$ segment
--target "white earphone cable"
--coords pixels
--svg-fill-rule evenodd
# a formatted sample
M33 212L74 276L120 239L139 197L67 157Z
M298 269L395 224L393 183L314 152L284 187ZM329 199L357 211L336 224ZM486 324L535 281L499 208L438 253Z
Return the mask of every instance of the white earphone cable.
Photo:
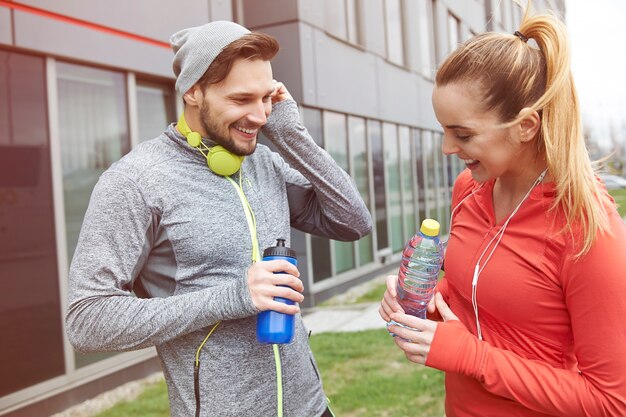
M505 222L488 243L478 259L474 269L472 284L472 304L476 321L477 333L479 340L482 340L482 333L479 318L477 300L477 284L480 275L491 258L495 250L499 244L504 234L506 228L513 217L518 211L522 205L530 195L535 186L542 182L547 172L547 167L539 176L532 185L520 202L515 208ZM454 207L451 214L449 225L448 241L449 240L452 226L452 216L459 206L482 187L482 185L475 190ZM491 246L494 241L496 241L482 266L480 264L484 256ZM445 244L447 247L447 239Z

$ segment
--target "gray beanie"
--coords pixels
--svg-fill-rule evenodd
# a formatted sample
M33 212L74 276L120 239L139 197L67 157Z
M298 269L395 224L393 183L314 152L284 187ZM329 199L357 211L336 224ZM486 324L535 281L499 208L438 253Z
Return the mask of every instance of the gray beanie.
M203 75L213 61L226 46L251 31L233 22L227 21L214 21L201 26L184 29L177 32L171 36L170 41L174 53L173 70L177 78L176 83L176 90L181 94L186 93Z

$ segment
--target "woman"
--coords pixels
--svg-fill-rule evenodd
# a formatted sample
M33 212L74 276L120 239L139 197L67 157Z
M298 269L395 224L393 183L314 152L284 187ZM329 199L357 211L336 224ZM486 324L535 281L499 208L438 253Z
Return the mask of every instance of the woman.
M399 336L393 340L412 362L443 370L446 374L446 416L626 416L626 230L614 203L594 173L584 143L576 93L569 66L569 48L565 26L552 16L529 16L527 10L515 35L488 33L472 38L447 57L437 72L432 104L444 131L443 153L461 158L467 166L454 183L450 237L445 260L445 273L428 308L430 321L406 315L396 300L396 276L389 277L380 310L382 318L410 328L389 324L389 331Z

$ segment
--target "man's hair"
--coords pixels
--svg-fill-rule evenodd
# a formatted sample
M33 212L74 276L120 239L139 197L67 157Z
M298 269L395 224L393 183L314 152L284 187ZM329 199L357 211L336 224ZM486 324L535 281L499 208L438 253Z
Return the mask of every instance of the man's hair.
M202 89L206 89L210 85L222 82L228 75L235 61L239 59L248 59L252 60L257 59L267 61L272 60L279 51L279 45L277 41L274 37L264 33L258 32L251 32L234 41L224 48L213 61L198 82Z

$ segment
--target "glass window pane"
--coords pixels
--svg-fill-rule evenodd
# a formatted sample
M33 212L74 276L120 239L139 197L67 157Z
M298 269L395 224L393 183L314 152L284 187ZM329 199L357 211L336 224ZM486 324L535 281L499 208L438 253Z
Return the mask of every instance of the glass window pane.
M143 141L155 138L161 134L170 123L176 120L175 107L175 95L173 85L155 83L151 82L138 81L136 89L137 93L138 129L139 140Z
M348 39L348 31L346 25L346 6L344 0L325 0L325 29L330 33L342 39Z
M458 18L451 14L448 14L448 30L449 52L453 51L459 46L460 38L460 22Z
M402 221L402 209L400 175L400 165L398 151L398 142L397 127L395 124L383 123L383 141L385 152L387 183L387 196L389 213L388 213L391 229L391 238L392 250L394 253L402 250L404 243L404 237Z
M329 239L311 235L311 254L313 270L313 281L318 282L332 276L331 262L330 243ZM319 146L323 146L322 116L320 110L303 107L303 122L312 137Z
M435 60L434 55L434 34L432 22L431 0L418 0L418 10L417 21L419 36L420 60L420 70L422 74L430 78L434 77L434 64Z
M329 239L311 235L311 248L312 254L313 276L313 281L318 282L332 276L331 262L330 243Z
M0 332L2 340L0 344L0 397L64 374L65 370L62 323L53 206L46 98L45 64L42 58L0 50L0 275L2 279L2 290L0 294Z
M440 221L442 234L446 234L448 229L450 205L450 174L449 157L443 154L440 150L442 146L443 136L439 133L437 133L435 142L440 161L441 183L440 190L441 214Z
M347 143L346 116L342 114L326 111L323 114L323 120L325 143L325 148L342 169L349 171ZM354 242L348 242L333 241L333 248L335 268L335 273L340 273L355 268L354 249Z
M415 172L417 180L418 211L419 214L417 220L417 225L421 224L421 221L426 218L425 205L425 166L424 155L422 151L422 140L421 131L417 129L413 129L412 133L416 164L415 167Z
M125 80L124 74L65 63L57 63L58 91L62 165L68 257L71 261L92 190L100 175L114 162L129 150L129 142ZM76 366L80 367L112 354L86 355L75 353Z
M375 222L377 250L380 251L389 247L389 240L387 226L386 195L385 190L385 177L384 160L381 125L379 121L368 120L367 129L369 142L371 149L373 169L375 212Z
M399 127L399 140L400 158L402 174L403 215L404 219L404 240L406 241L411 236L416 233L416 218L414 198L413 165L411 147L411 133L409 128L405 126Z
M422 136L423 165L424 171L424 187L425 211L425 218L433 218L438 220L436 200L436 188L437 184L434 148L432 131L423 131Z
M350 150L352 175L359 191L368 209L371 213L368 163L365 120L361 118L349 116L348 121L349 146ZM373 243L372 234L368 235L360 239L357 244L357 249L359 256L359 265L363 265L373 262Z
M388 59L400 65L404 65L404 55L403 34L401 12L400 0L385 0L384 3L385 7L387 46Z
M318 146L323 147L324 145L323 139L322 120L322 116L320 110L304 107L303 110L303 122L309 133Z
M441 158L438 143L438 133L433 133L431 137L431 144L432 148L430 151L430 157L433 162L432 168L434 180L433 188L434 202L434 215L432 210L430 214L435 216L434 218L441 223L443 222L443 207L444 201L442 201L442 190L443 184L441 162Z
M347 27L348 41L356 44L360 44L359 24L359 20L358 5L357 0L346 0L346 11Z

